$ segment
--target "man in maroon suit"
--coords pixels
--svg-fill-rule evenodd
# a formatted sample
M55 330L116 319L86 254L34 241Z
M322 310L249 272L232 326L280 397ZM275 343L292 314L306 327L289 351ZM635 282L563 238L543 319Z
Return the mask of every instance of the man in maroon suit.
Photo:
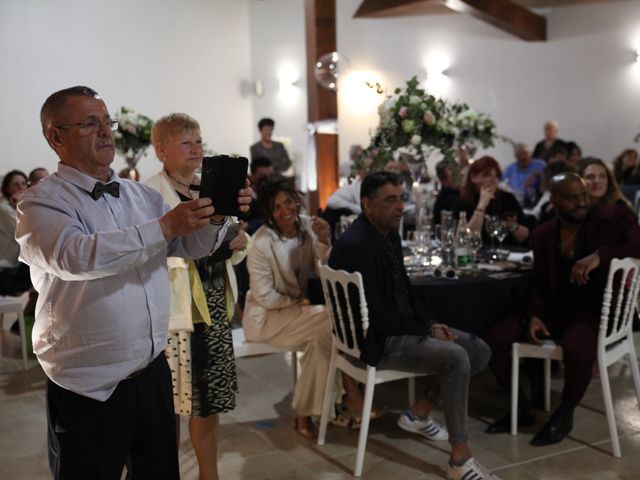
M589 208L589 199L583 180L574 173L564 173L553 177L551 184L551 200L558 213L557 217L538 227L533 234L534 256L533 283L527 315L523 318L510 319L491 328L485 337L492 349L491 368L502 386L508 387L511 367L510 355L512 342L526 340L540 344L544 338L553 338L563 349L563 360L565 367L565 380L561 404L530 443L536 447L560 442L572 429L574 408L579 404L591 380L596 354L598 330L603 294L610 262L614 258L632 257L640 258L640 228L632 211L625 206L595 205ZM509 431L509 420L506 416L488 427L488 434ZM530 404L523 398L524 409L519 412L519 418L532 425L534 419L526 410Z

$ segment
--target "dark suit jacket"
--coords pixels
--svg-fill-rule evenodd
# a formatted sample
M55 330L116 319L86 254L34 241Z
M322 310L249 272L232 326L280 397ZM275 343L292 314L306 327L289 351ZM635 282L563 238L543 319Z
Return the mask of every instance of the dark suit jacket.
M433 224L436 225L441 223L441 211L446 210L453 211L453 208L460 195L460 191L443 185L438 194L433 209Z
M541 159L547 162L551 150L557 146L565 146L566 142L560 139L556 139L552 145L547 149L545 149L545 140L543 139L536 144L533 151L532 156L534 158Z
M587 284L579 287L584 293L580 305L571 306L567 311L566 301L559 296L557 271L558 261L558 235L559 221L557 217L541 225L534 231L533 238L534 258L533 283L529 307L529 314L537 316L546 322L553 322L559 311L581 312L598 319L610 263L613 258L622 258L627 257L640 258L640 228L633 213L627 207L604 205L598 205L591 208L586 227L586 250L588 255L598 250L600 258L600 266L591 272Z
M416 314L413 319L403 320L397 314L390 263L385 254L380 234L366 218L361 214L334 244L328 263L331 268L361 273L369 312L369 328L361 346L361 359L370 365L377 365L382 353L385 339L389 336L409 334L416 335L426 335L430 333L430 327L434 320L429 313L411 299ZM400 236L395 232L389 236L401 254ZM403 279L410 293L411 287L407 273L403 270Z

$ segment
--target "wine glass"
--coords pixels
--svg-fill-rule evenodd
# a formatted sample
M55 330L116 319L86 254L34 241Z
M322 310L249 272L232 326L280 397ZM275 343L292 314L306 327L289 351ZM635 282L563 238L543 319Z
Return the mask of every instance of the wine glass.
M434 249L438 249L440 247L441 243L442 233L442 229L441 224L436 224L435 226L434 224L433 235L433 239L432 246Z
M500 222L497 223L495 237L498 239L499 243L499 249L497 250L502 250L502 244L508 234L508 231L506 227Z
M491 240L491 251L495 251L495 240L498 231L501 225L500 221L498 217L494 215L487 215L485 219L484 226L485 230L489 236Z
M470 245L472 252L472 259L473 269L477 269L478 267L477 255L479 251L483 246L482 231L472 230L470 238Z
M416 261L418 254L419 247L418 236L418 232L414 230L408 230L406 236L406 241L412 255L412 264L417 263Z

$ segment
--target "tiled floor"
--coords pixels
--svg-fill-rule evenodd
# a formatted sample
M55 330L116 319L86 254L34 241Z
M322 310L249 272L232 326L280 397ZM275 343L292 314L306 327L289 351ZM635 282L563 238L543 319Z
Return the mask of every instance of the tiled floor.
M612 457L599 380L594 378L582 405L577 409L574 432L559 445L541 448L529 447L528 442L547 414L538 412L539 421L536 427L525 429L517 436L483 434L488 419L499 414L505 401L488 373L473 379L471 393L470 433L472 450L481 463L494 470L504 479L533 480L595 479L600 480L621 479L640 480L640 411L634 393L628 367L622 363L610 368L623 456L620 460ZM290 367L284 354L256 358L240 359L237 364L240 390L237 409L222 417L219 457L221 478L255 480L318 479L334 480L350 478L355 456L356 432L334 427L328 428L327 445L320 447L302 439L293 432L290 408ZM44 376L33 358L28 371L21 370L18 338L4 330L0 336L2 355L0 362L0 479L35 480L50 478L46 458L46 425L44 399ZM371 423L363 478L375 480L443 479L448 453L447 444L429 442L401 431L395 425L395 415L391 414ZM379 386L375 396L398 410L406 405L405 383ZM183 438L180 451L182 479L197 480L197 464L188 438ZM554 379L553 402L557 405L561 381ZM187 432L185 421L182 432Z

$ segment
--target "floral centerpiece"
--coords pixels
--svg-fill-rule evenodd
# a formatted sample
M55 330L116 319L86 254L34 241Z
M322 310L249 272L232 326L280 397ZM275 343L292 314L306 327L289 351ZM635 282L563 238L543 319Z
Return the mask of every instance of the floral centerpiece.
M374 132L369 145L354 162L353 170L364 172L383 169L390 161L401 161L409 163L414 179L418 181L427 175L426 160L437 151L455 167L455 148L461 144L474 149L479 142L484 148L492 147L497 136L496 127L494 123L487 115L475 112L465 103L453 103L441 98L437 98L420 88L416 76L406 82L406 90L396 88L395 96L387 98L378 108L379 124Z
M124 157L129 168L134 168L140 159L145 153L151 142L151 130L154 122L148 117L138 113L126 107L121 107L120 111L116 114L115 118L118 122L118 129L113 133L116 151Z

